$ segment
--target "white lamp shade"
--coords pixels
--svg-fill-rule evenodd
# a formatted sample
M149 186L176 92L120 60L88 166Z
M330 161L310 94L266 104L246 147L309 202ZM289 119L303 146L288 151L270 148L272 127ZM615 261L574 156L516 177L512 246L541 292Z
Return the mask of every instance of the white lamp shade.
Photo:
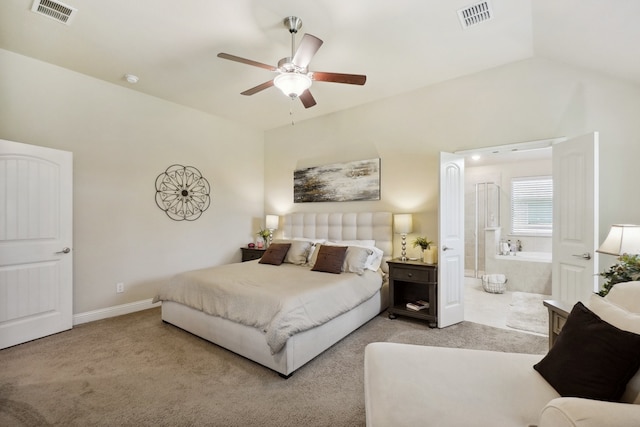
M394 229L395 233L402 234L407 234L412 232L412 214L394 214Z
M623 254L640 254L640 225L624 224L615 224L612 225L608 235L597 251L597 252L612 255L619 256Z
M310 78L305 74L303 74L292 72L280 74L274 78L274 85L286 95L292 97L298 97L311 86L312 82Z
M266 215L266 221L265 219L266 227L267 229L274 230L278 228L279 222L279 217L276 215Z

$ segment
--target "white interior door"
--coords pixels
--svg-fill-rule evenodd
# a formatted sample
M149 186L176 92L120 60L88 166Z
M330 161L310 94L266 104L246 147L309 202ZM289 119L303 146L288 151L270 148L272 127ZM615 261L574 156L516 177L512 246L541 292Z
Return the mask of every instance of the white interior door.
M4 348L72 328L72 153L8 141L0 139L0 214L3 218L0 222L0 348Z
M594 132L553 145L553 179L554 183L553 206L553 253L552 276L552 298L572 304L578 301L586 301L597 288L598 280L598 258L596 253L598 237L598 171L598 133Z
M439 233L438 248L439 252L438 263L438 327L441 328L464 321L464 157L448 153L440 152L439 223Z

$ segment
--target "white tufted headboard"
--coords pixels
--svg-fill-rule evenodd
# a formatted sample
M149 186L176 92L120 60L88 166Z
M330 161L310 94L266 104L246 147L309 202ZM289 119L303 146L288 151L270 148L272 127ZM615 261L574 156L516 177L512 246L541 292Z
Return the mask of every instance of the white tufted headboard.
M283 234L285 238L303 237L313 239L342 240L375 240L376 246L384 252L385 259L391 259L393 252L393 241L392 214L388 212L361 212L357 213L295 213L284 215L283 220Z

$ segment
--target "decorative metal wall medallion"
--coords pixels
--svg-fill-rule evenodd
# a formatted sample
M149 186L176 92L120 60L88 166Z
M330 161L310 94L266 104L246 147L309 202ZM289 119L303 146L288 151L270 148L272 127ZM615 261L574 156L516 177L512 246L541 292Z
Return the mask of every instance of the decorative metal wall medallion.
M210 205L210 185L197 168L190 166L184 166L175 164L169 167L155 179L156 195L155 199L158 206L161 209L172 219L176 221L183 221L181 220L193 221L199 218L202 214Z

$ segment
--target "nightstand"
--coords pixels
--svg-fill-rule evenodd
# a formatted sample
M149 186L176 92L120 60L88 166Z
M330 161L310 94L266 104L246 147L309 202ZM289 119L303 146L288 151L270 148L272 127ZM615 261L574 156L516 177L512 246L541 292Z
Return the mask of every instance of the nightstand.
M388 261L389 269L389 283L390 297L389 318L393 319L398 315L406 316L427 321L431 328L437 327L437 265L433 264L428 264L418 261L402 261L399 259ZM422 300L429 303L429 307L423 310L415 311L407 308L406 304Z
M572 309L572 305L569 304L562 301L552 300L544 300L543 303L548 309L549 315L549 349L553 346Z
M267 249L261 248L253 248L243 247L241 248L242 254L242 262L260 259L266 250Z

